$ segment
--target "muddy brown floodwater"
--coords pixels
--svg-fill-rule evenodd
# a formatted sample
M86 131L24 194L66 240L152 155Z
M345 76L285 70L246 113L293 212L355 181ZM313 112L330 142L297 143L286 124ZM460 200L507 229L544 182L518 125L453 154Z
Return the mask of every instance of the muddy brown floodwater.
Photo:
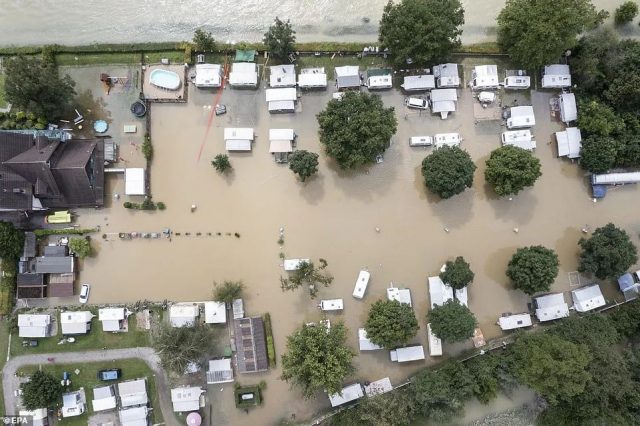
M404 96L396 90L380 93L385 105L395 107L399 125L383 163L355 173L339 172L322 152L319 173L305 184L298 182L286 165L276 164L269 153L268 128L294 128L298 136L298 148L320 152L315 115L325 107L333 91L304 93L300 99L301 110L291 115L268 115L264 89L253 91L225 89L221 99L230 113L215 118L205 139L209 110L216 93L189 87L189 104L152 105L152 132L155 151L151 172L153 199L167 203L167 211L154 213L128 211L110 195L124 192L121 177L110 177L106 209L81 211L80 220L83 225L101 225L102 232L159 231L166 226L183 235L168 239L120 241L111 234L107 240L96 238L98 255L82 264L81 281L92 283L92 303L131 302L139 299L185 301L209 299L214 281L243 280L246 285L245 310L249 315L271 313L277 356L285 351L286 337L303 323L322 319L315 300L311 300L305 290L283 293L278 280L283 273L279 252L289 257L326 258L335 283L320 291L319 298L344 298L344 313L327 316L333 321L344 321L349 329L349 344L357 351L357 330L364 322L370 304L383 297L390 283L411 289L414 308L421 327L415 342L426 345L424 319L429 305L427 281L446 260L462 254L477 274L469 290L469 303L488 339L501 334L495 323L501 312L526 312L529 299L521 292L512 290L504 273L508 260L518 247L540 243L559 252L560 272L552 291L569 291L568 272L577 270L578 239L585 224L592 229L611 221L626 229L638 244L638 188L631 186L610 192L604 200L594 204L583 172L573 163L558 158L552 133L564 127L550 116L549 101L555 93L532 91L531 98L536 114L537 157L541 160L543 175L534 186L510 200L497 198L484 183L484 163L491 151L499 146L500 123L474 123L471 92L461 88L458 111L446 120L407 111L403 105ZM478 165L473 188L445 202L427 194L420 173L421 160L432 150L408 147L409 136L458 131L464 137L463 145ZM308 418L329 404L324 395L308 402L279 379L280 367L269 373L237 378L242 383L268 382L264 405L246 414L232 406L229 388L223 401L210 392L218 424L272 424L284 417ZM357 373L352 379L373 380L388 376L396 384L437 358L402 366L389 361L386 350L359 354L356 359ZM251 154L229 154L234 171L227 177L219 176L209 163L216 154L224 152L223 127L255 127L256 140ZM366 297L361 301L350 296L359 270L368 268L372 275ZM602 286L609 299L617 294L612 283ZM285 244L278 246L279 228L284 227ZM445 353L461 347L445 347Z

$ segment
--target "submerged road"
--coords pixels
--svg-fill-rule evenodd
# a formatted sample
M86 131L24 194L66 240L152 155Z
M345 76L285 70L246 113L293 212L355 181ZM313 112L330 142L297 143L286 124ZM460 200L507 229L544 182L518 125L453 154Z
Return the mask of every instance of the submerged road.
M143 360L154 373L156 387L159 398L160 407L152 407L156 409L160 408L166 422L174 418L167 376L160 364L160 359L152 348L143 347L139 348L133 348L92 351L73 352L50 354L39 354L18 356L7 362L2 372L2 381L6 413L16 410L17 400L13 392L19 388L20 382L15 373L21 368L30 365L51 364L47 358L55 357L54 364L82 363L134 358Z

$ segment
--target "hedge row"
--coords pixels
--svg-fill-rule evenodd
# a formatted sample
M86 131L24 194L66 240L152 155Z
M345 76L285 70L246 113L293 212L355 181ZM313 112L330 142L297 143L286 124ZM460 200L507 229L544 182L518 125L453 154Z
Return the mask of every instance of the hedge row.
M16 286L17 261L3 259L1 262L2 276L0 279L0 316L2 316L10 314L14 306Z
M36 237L40 238L52 235L82 235L96 232L99 230L95 228L76 228L72 229L37 229L33 231Z

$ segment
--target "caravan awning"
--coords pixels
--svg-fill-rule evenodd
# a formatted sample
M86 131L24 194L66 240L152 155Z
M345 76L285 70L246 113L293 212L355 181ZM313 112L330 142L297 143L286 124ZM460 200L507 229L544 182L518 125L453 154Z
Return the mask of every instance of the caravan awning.
M226 150L229 151L251 151L251 141L249 140L227 140L225 146L226 144Z
M557 142L558 156L561 157L565 156L569 158L580 158L581 142L581 134L580 129L573 127L568 127L565 131L557 132L555 133Z
M292 152L292 145L291 140L273 140L271 141L270 142L270 147L269 152L272 153L287 153Z
M564 93L560 95L559 101L560 115L562 121L566 123L577 120L577 109L575 95L572 93Z

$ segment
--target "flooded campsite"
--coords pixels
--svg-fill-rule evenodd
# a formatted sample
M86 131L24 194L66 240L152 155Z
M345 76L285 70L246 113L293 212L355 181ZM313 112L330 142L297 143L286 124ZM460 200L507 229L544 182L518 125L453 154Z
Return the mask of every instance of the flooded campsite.
M406 108L405 95L397 88L378 92L386 106L394 107L399 127L380 163L355 172L343 172L324 154L318 138L317 115L333 97L333 81L326 91L299 92L295 114L270 114L265 99L265 81L257 90L199 89L188 83L183 103L152 103L149 130L155 148L148 175L153 201L166 203L166 210L149 212L123 208L123 201L141 202L143 197L126 197L122 174L106 174L105 209L79 211L80 225L101 228L93 240L97 255L82 262L79 281L92 283L91 303L102 304L143 300L195 301L210 300L215 281L243 280L246 312L271 315L277 358L286 349L286 337L302 324L326 317L318 308L319 299L343 298L345 308L338 314L327 313L329 320L346 322L350 345L357 354L355 379L372 381L387 376L396 385L435 359L400 366L390 361L387 351L358 352L357 328L363 326L371 303L386 296L387 287L408 288L420 326L415 342L426 346L425 316L430 306L427 277L437 275L444 261L463 255L476 275L469 290L469 305L488 341L502 334L495 322L502 313L528 312L531 298L512 288L504 270L517 247L541 244L558 252L561 270L551 291L571 291L569 276L578 266L578 239L610 221L625 229L638 244L638 230L632 206L639 193L635 186L621 187L595 203L587 177L575 162L558 157L554 133L565 128L549 107L559 91L535 90L502 95L503 105L532 105L535 112L536 155L542 163L542 178L513 198L499 198L484 181L484 165L491 151L501 146L500 134L505 130L503 120L481 121L474 119L474 96L467 86L458 89L458 109L444 120L429 112ZM472 188L446 201L427 192L420 165L433 148L408 146L411 136L453 132L462 135L461 147L469 152L477 167ZM79 94L87 90L104 110L120 148L117 167L142 166L140 150L146 123L116 111L118 103L129 105L142 88L142 74L130 73L131 85L120 93L105 94L94 79L104 68L71 68L66 71L77 81ZM213 400L213 409L220 424L271 424L282 418L310 419L329 403L325 397L306 402L281 379L279 368L255 376L255 380L265 380L269 390L263 406L247 413ZM320 153L319 173L303 184L286 165L277 163L269 152L269 129L292 128L297 136L295 148ZM283 293L279 278L285 275L282 258L326 259L333 283L312 300L304 289ZM210 163L216 154L225 153L224 127L253 128L255 138L251 152L229 153L232 172L220 176ZM364 268L372 274L365 298L358 300L351 296L358 272ZM170 227L173 238L123 240L117 234L133 232L159 232ZM487 62L486 57L461 60L467 82L473 65ZM601 285L607 300L623 299L610 282ZM470 343L444 347L449 356L472 347ZM121 133L124 124L137 124L136 134ZM215 116L215 104L226 105L227 114ZM394 77L395 86L403 79Z

